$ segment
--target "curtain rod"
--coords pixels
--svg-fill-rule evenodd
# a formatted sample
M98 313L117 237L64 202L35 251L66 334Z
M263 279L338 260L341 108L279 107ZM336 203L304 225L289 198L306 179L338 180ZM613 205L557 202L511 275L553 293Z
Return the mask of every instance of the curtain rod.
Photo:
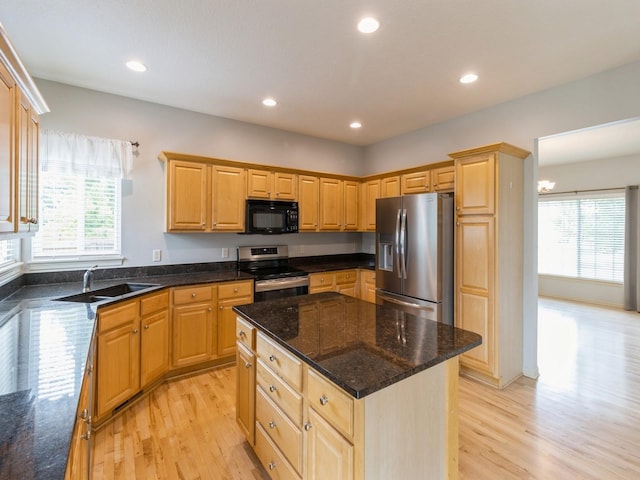
M542 196L551 195L570 194L574 194L595 192L612 191L610 192L617 191L624 191L626 187L612 187L610 188L591 189L581 190L577 190L561 192L540 192L539 195ZM634 188L638 188L637 186ZM629 187L632 188L634 187Z
M130 141L131 145L134 147L138 148L140 145L138 141L132 142L134 141Z

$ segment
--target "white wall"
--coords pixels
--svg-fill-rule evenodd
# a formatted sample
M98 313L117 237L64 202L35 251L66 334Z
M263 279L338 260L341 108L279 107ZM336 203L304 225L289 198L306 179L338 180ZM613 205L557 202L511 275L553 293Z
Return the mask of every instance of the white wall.
M239 245L275 243L293 245L291 256L323 255L329 253L352 253L360 250L360 234L313 233L272 237L231 234L164 234L165 218L164 206L165 194L164 163L156 158L162 150L264 164L359 176L363 168L363 149L359 147L159 105L43 80L36 79L36 83L52 110L41 117L41 128L141 142L134 165L133 180L123 182L122 236L122 249L126 266L152 265L152 249L162 249L162 264L220 261L222 247L229 248L229 259L235 259L235 247Z
M537 153L537 138L549 135L636 117L640 115L640 62L635 62L591 77L527 96L404 135L367 147L365 151L367 174L390 170L389 165L400 168L445 160L450 152L497 142L505 141ZM525 163L527 189L525 193L525 226L524 301L524 371L527 376L537 377L537 298L538 292L537 269L537 226L535 186L537 182L537 158L532 156Z
M539 168L539 178L556 182L554 192L567 192L606 188L620 188L629 185L640 185L640 154L637 155L560 165L543 166ZM606 282L600 282L544 275L539 275L539 293L543 295L605 305L622 308L624 303L623 285Z

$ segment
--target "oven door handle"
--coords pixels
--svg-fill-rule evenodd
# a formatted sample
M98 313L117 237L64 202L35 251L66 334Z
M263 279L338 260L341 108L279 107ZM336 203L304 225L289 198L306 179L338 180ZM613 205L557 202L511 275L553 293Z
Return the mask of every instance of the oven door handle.
M300 277L277 279L255 281L255 291L256 293L300 287L308 286L309 282L308 276L298 276Z

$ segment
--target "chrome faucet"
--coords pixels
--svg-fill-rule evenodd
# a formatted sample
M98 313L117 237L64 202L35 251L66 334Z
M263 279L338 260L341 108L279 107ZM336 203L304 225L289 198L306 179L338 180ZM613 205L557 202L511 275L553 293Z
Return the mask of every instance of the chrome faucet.
M93 273L98 267L98 265L94 265L85 272L83 278L83 292L87 292L90 291L93 278Z

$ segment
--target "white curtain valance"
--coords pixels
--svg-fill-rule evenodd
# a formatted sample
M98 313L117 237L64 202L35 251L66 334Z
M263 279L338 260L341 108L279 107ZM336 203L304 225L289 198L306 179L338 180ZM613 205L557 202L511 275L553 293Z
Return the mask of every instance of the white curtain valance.
M131 142L47 130L42 130L40 141L40 159L42 171L48 171L66 174L79 174L91 177L109 177L127 179L131 179L133 166L133 154Z

